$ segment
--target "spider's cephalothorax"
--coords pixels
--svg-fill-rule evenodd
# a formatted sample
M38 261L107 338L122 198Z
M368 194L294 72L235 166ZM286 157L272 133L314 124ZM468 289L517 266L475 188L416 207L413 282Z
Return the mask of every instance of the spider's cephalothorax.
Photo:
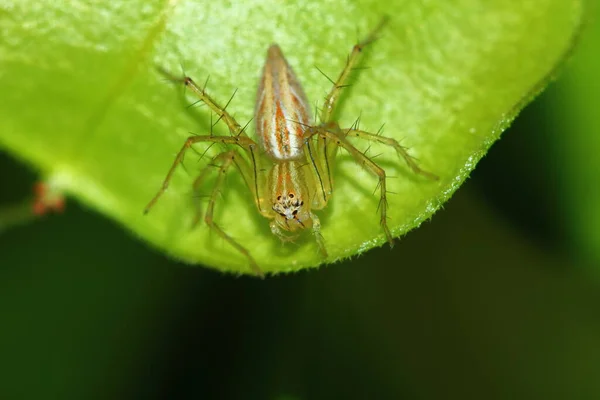
M297 232L308 229L312 231L323 256L327 257L324 241L320 233L320 222L314 211L322 209L327 205L333 189L332 172L336 154L340 147L346 150L358 164L377 177L380 191L380 224L389 242L393 244L393 238L387 224L386 173L380 166L353 145L349 139L356 138L393 147L414 172L437 180L436 176L420 169L404 148L396 140L353 128L342 130L333 118L341 91L346 85L348 77L355 66L364 47L372 42L383 25L383 20L372 33L354 47L343 70L326 97L316 125L312 123L308 100L297 78L277 45L270 46L258 89L255 114L257 141L252 140L234 118L189 77L178 78L162 70L171 81L183 83L222 120L228 125L230 136L203 135L189 137L177 155L160 189L143 211L147 213L166 189L178 164L182 161L186 152L194 143L207 142L228 145L229 149L217 155L209 165L218 167L218 174L211 192L204 217L205 223L221 237L245 256L255 274L262 276L262 272L249 250L226 233L213 219L214 207L223 187L225 173L233 166L238 170L249 188L259 213L269 219L272 232L285 242L293 239ZM194 182L194 189L198 190L204 182L206 176L212 169L206 167Z
M292 232L313 227L313 220L318 219L311 211L311 191L304 172L311 172L302 161L285 161L275 163L271 169L268 181L268 186L271 190L270 195L274 217L271 224L271 230L282 238L282 230Z

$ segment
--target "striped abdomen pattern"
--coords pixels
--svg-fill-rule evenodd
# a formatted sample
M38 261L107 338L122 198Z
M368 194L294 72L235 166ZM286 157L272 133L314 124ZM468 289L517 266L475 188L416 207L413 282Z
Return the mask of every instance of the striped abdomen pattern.
M268 50L267 59L263 71L258 90L255 114L256 131L258 138L266 152L275 160L290 160L297 159L303 156L303 134L310 122L310 111L305 94L293 71L285 59L278 45L273 45Z

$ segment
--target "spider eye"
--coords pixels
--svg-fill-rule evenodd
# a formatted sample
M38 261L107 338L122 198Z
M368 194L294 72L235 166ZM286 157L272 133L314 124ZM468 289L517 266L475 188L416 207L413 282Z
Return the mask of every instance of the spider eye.
M289 193L288 197L290 198L294 198L294 194L293 193Z

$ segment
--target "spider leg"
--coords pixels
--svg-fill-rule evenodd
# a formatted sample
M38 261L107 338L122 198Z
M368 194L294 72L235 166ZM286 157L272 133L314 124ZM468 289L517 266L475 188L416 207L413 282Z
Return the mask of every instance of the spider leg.
M218 120L222 120L225 122L233 136L242 136L247 137L245 130L239 124L226 110L231 98L225 107L221 107L213 98L206 93L205 87L201 87L194 82L193 79L187 76L177 77L159 66L158 71L169 80L176 83L181 83L183 84L198 97L199 101L207 104L210 109L217 114Z
M387 198L386 174L385 170L359 150L345 138L343 132L338 129L335 131L329 130L322 127L316 127L311 129L311 133L326 138L333 143L349 152L356 162L378 178L378 186L380 190L380 200L378 208L380 215L380 223L383 230L390 245L393 246L394 242L392 235L387 224L387 209L388 207Z
M144 214L148 213L168 187L176 168L183 160L186 152L194 143L203 142L208 142L239 145L250 154L254 156L258 150L258 146L254 141L247 137L243 136L189 136L177 155L162 184L160 189L147 205L144 210ZM257 173L256 168L253 170Z
M383 18L377 26L372 30L368 36L354 46L348 58L345 66L341 73L333 85L325 99L325 102L320 117L321 123L325 124L332 121L332 118L337 106L340 94L342 89L347 86L348 78L352 71L359 61L360 57L364 48L370 44L376 39L379 32L387 22L387 18Z
M392 138L379 135L356 129L350 129L348 130L344 130L346 137L353 137L383 144L394 148L399 156L404 159L404 160L412 171L416 174L420 175L432 180L438 180L439 177L425 170L421 169L413 157L408 153L408 149L404 147L396 140Z
M208 227L218 234L222 238L247 258L251 268L256 275L264 278L264 274L248 250L241 245L221 228L214 220L214 208L218 197L225 181L225 176L228 170L236 161L240 156L238 152L234 150L230 150L216 156L213 160L213 164L218 167L218 174L210 196L204 220ZM199 179L203 177L204 170L194 184L199 184Z

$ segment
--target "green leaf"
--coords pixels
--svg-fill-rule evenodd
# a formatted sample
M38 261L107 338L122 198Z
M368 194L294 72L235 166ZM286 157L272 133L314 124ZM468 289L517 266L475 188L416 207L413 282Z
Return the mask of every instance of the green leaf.
M170 189L146 217L141 211L156 191L189 132L209 133L212 116L206 107L185 108L180 90L165 82L155 71L155 64L178 73L182 64L186 73L202 83L210 74L208 92L224 105L237 87L238 91L228 108L243 126L252 116L257 82L269 43L278 42L312 102L320 103L332 84L314 67L335 78L343 67L352 45L386 14L391 19L377 41L367 49L362 65L369 68L356 71L354 86L344 92L340 124L348 127L360 116L361 128L375 132L385 123L384 135L402 140L423 168L440 176L437 182L414 176L391 149L373 145L368 152L389 174L389 223L394 235L400 236L430 217L453 193L526 102L543 87L574 44L583 11L581 0L539 0L531 3L500 0L405 1L309 2L287 7L276 1L236 3L189 1L157 1L99 2L91 6L66 2L17 0L0 5L0 25L4 37L0 44L0 145L45 174L50 182L88 206L112 218L158 248L182 260L240 273L250 273L246 258L203 225L189 229L194 213L191 183L205 161L191 153L174 176ZM233 238L249 249L264 272L292 271L351 256L386 242L377 215L376 180L342 153L336 167L334 196L327 208L319 213L330 258L323 261L309 233L296 243L283 245L270 232L268 222L257 213L251 196L237 173L229 174L222 198L217 202L215 218ZM222 126L215 133L228 134ZM369 145L356 143L361 150Z

